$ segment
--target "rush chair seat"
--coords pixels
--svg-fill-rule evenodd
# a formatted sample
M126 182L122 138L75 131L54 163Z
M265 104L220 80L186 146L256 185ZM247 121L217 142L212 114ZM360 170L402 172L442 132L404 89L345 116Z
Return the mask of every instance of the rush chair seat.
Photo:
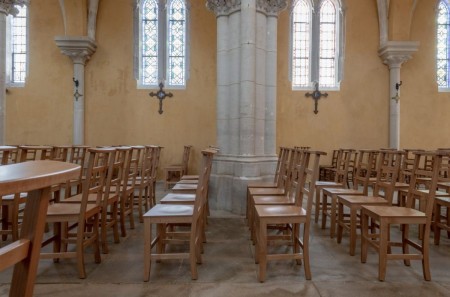
M438 152L417 152L411 181L405 207L389 206L362 206L361 213L361 226L362 230L361 251L361 262L365 263L367 259L367 254L369 245L375 248L379 255L378 272L378 280L384 281L386 274L387 260L399 260L403 259L406 266L410 266L410 260L420 260L422 264L423 276L425 280L430 281L431 279L429 255L429 238L435 194L443 157L448 156L448 152ZM418 224L423 233L422 238L418 241L414 241L409 238L410 224ZM390 235L391 225L400 224L401 236L401 240L397 242L392 241ZM426 204L424 213L414 208L412 196L423 196L423 200ZM419 167L420 161L426 156L432 158L433 162L432 170L424 170ZM430 179L430 184L429 191L420 191L419 187L421 182L418 177L424 176ZM373 232L373 228L369 225L369 219L379 226L378 232ZM401 253L392 253L392 247L401 247ZM410 248L414 249L415 253L410 252Z

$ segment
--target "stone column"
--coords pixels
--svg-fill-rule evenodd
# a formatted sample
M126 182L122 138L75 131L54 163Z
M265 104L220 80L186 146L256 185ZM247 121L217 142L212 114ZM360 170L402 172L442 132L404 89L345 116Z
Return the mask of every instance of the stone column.
M85 94L84 81L85 65L88 60L96 50L96 43L91 38L84 36L61 36L59 37L55 37L55 41L58 47L61 49L61 53L68 56L72 59L74 67L73 78L78 81L78 87L74 86L73 94L77 91L81 95L73 97L74 103L73 126L73 145L79 145L84 144L85 139L84 138L84 110Z
M6 22L8 14L16 15L18 12L14 5L26 5L29 1L19 0L11 0L7 1L3 0L0 0L0 145L5 145L6 121L6 40L7 36L6 29Z
M410 41L389 41L379 48L379 55L384 64L388 65L390 72L390 95L389 100L390 104L389 127L389 147L391 148L400 149L400 103L403 99L397 100L393 99L397 96L396 84L401 82L400 73L401 65L412 58L412 54L418 50L419 43ZM400 97L400 89L398 94Z
M217 15L217 135L220 152L215 158L211 177L210 204L213 209L225 210L240 214L245 213L246 201L246 188L248 181L272 179L276 163L276 66L277 18L278 12L287 6L287 0L268 1L264 0L207 0L206 6Z

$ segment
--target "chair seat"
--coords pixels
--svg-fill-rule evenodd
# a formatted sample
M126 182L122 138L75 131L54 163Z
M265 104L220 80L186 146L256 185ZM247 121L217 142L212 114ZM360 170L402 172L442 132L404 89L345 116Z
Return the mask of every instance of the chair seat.
M386 217L391 218L421 218L426 219L426 215L422 212L415 209L403 207L375 206L369 205L361 207L370 214L368 215L376 216L382 218Z
M81 203L82 198L82 194L79 194L65 199L60 202L62 203ZM88 195L88 203L96 203L97 201L97 194L93 193Z
M256 205L260 205L277 204L294 204L295 202L295 198L292 194L288 197L284 196L257 196L253 197L255 206Z
M198 184L198 180L185 180L182 179L176 183L179 184L193 184L197 185Z
M400 182L396 182L395 184L395 188L397 189L402 188L409 188L409 184L407 183Z
M354 204L368 205L373 204L388 204L387 200L381 197L367 196L361 196L343 195L339 195L338 198L340 202L347 205Z
M256 205L255 208L259 218L277 218L284 217L288 218L293 217L306 216L306 210L297 206L293 205Z
M317 181L316 183L316 187L320 187L335 186L344 186L344 184L335 182L327 181Z
M48 206L47 215L47 221L51 222L52 218L56 218L56 221L61 221L62 217L74 216L73 219L77 220L80 213L80 205L76 204L64 203L56 203ZM88 204L86 207L86 212L88 218L90 215L98 212L99 206L92 204Z
M13 202L15 194L9 194L11 195L6 195L1 197L2 202L7 203ZM19 202L21 203L25 202L25 198L27 197L27 193L20 193L20 198Z
M161 205L162 204L167 203L177 203L182 204L187 203L191 204L195 201L196 195L194 194L185 194L169 193L160 200Z
M285 194L285 190L282 188L250 188L249 190L249 194L253 196L254 195L259 195L257 196L264 195L283 195Z
M179 184L177 183L172 189L173 191L180 190L196 190L197 188L197 184Z
M361 191L352 189L338 188L324 188L323 190L323 194L329 196L335 195L338 194L343 194L350 195L354 194L355 195L360 194L362 195L363 193Z
M435 197L435 203L438 203L445 206L450 207L450 197Z
M199 179L199 175L183 175L181 178L181 180L197 180Z
M164 204L157 204L147 212L143 215L144 219L152 218L157 217L163 218L184 217L188 218L190 221L192 218L194 208L193 205L186 205Z
M265 182L259 181L261 182L254 182L248 183L247 188L275 188L277 187L277 183L273 182Z

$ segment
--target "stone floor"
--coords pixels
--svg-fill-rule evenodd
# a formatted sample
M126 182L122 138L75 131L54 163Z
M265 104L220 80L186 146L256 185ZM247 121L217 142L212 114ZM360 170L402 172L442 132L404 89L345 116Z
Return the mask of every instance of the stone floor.
M264 284L257 281L257 266L253 261L254 248L249 240L249 234L245 224L244 218L227 213L213 212L208 227L203 264L199 266L199 278L195 281L191 281L188 261L171 260L152 264L150 283L143 282L143 225L138 223L136 229L129 231L127 238L122 238L120 244L110 244L110 253L102 256L102 264L95 264L90 250L87 251L86 263L87 277L84 281L77 277L75 261L65 259L56 264L49 260L40 260L34 296L70 297L85 296L131 297L138 296L293 296L410 296L450 296L450 240L444 236L440 246L431 245L431 263L432 281L428 282L423 280L420 262L414 261L411 267L405 267L401 261L388 262L386 282L378 282L377 277L377 255L370 248L367 264L360 263L359 250L354 257L348 255L348 237L345 236L341 245L329 238L327 229L323 230L316 224L312 224L311 249L312 281L305 281L303 268L292 261L281 261L269 262L267 279ZM8 296L11 269L0 273L0 296ZM163 192L159 191L158 196L163 196Z

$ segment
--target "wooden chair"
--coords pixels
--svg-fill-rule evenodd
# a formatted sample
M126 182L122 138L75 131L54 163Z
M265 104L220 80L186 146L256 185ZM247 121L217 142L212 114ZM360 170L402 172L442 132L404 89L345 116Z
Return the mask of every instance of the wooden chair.
M320 181L330 181L334 180L334 174L336 170L337 163L339 152L339 150L333 150L332 154L331 155L332 159L331 160L331 164L325 165L320 165L320 169L319 178Z
M253 208L253 210L249 212L249 225L251 234L251 238L254 243L256 242L254 211L256 205L295 205L295 196L297 192L297 188L300 184L301 180L300 181L302 167L301 167L306 150L294 149L292 153L293 159L292 169L290 173L291 177L291 181L289 184L290 189L286 193L285 195L254 195L249 198L252 200L248 206ZM283 226L280 226L280 230L284 228Z
M155 153L156 147L154 146L145 146L143 152L139 161L139 173L137 177L136 176L135 186L139 193L135 197L135 205L137 205L139 218L139 222L143 223L143 210L148 211L150 203L151 198L149 198L151 194L152 188L151 182L153 182L152 178L153 160L155 156L156 152Z
M291 147L289 154L289 158L286 169L283 168L283 170L280 182L276 188L247 188L247 199L248 203L247 214L248 224L251 229L254 221L253 216L254 210L253 197L258 196L280 196L289 195L289 193L292 189L291 184L292 186L293 179L298 177L296 175L292 174L295 169L297 159L301 156L295 153L295 149Z
M125 163L122 185L120 190L119 209L119 213L121 232L121 236L124 237L126 236L126 232L125 221L127 217L129 221L131 229L134 229L134 196L136 181L136 179L139 173L139 165L142 158L141 157L144 151L145 147L143 146L132 146L128 154L128 157Z
M330 217L330 237L334 238L336 226L337 210L337 195L357 195L368 196L369 181L371 176L371 169L374 158L378 156L378 151L370 150L360 150L358 155L359 155L356 165L356 172L354 176L353 185L352 189L342 188L322 188L322 205L330 205L330 208L322 208L322 229L326 228L327 215Z
M39 259L40 249L40 245L44 234L46 212L51 193L50 189L52 185L61 183L77 176L80 169L77 165L52 161L37 161L18 164L0 166L0 197L12 193L28 192L24 213L21 231L19 239L0 249L0 272L14 265L10 289L9 296L22 297L32 297Z
M174 184L180 180L183 175L187 174L188 170L188 165L190 153L190 151L192 147L191 145L184 146L184 147L181 164L173 164L168 166L164 168L164 177L165 189L167 190L171 184Z
M115 147L110 149L115 150L113 163L108 163L108 170L100 200L96 192L95 192L88 196L87 201L88 204L97 204L100 208L101 213L100 220L100 236L102 249L102 253L106 254L109 253L107 235L109 230L111 229L113 233L114 243L120 243L119 232L119 221L118 217L119 213L119 209L120 190L122 186L124 171L124 167L131 149L130 147ZM62 203L73 203L77 204L82 203L83 195L79 194L74 196L66 198ZM109 162L108 158L101 161L104 162ZM102 158L107 158L105 154ZM110 147L103 147L107 149Z
M15 163L15 159L14 157L17 153L18 148L15 146L0 146L0 159L1 165L6 165L10 164Z
M363 206L361 210L362 235L361 252L361 262L365 264L367 257L367 253L369 245L375 248L379 254L379 262L378 277L381 282L385 280L387 260L398 260L403 259L405 265L410 266L410 260L421 260L424 279L428 281L431 280L431 276L429 264L429 237L435 193L443 156L448 155L448 153L438 152L417 152L415 160L414 168L408 194L406 207L386 206L372 206L374 205ZM409 238L409 224L418 224L424 235L419 242L414 241ZM417 177L422 175L431 178L429 191L419 191ZM391 241L390 228L394 224L401 224L401 238L400 242L395 242ZM433 167L431 171L424 170L419 168L420 160L426 156L432 157L433 163ZM417 196L422 197L426 205L424 212L414 209L412 196ZM379 227L379 232L375 233L369 233L369 219L373 222L377 223ZM402 248L402 253L396 254L392 253L391 247L397 246ZM417 251L417 253L410 253L409 249L410 247Z
M84 251L86 247L92 246L94 250L94 256L96 264L101 262L99 239L99 223L101 212L101 202L103 198L105 188L112 176L111 172L115 157L116 150L112 148L90 148L86 176L83 182L81 203L56 203L49 206L47 211L46 222L53 223L53 231L54 235L42 243L43 247L53 242L53 252L41 252L41 259L53 259L56 263L61 258L76 258L79 278L84 279L86 275L84 261ZM67 244L75 244L75 251L68 251ZM88 203L89 197L96 197L96 203ZM73 226L77 227L75 232L71 232Z
M350 160L354 150L350 150L340 149L338 155L334 177L334 181L317 181L316 183L315 196L316 194L315 201L315 222L317 223L319 218L319 214L321 213L323 208L326 208L330 205L322 205L321 199L321 193L323 188L347 188L347 181L348 171Z
M260 282L264 282L266 277L267 260L294 259L300 264L302 259L304 263L305 275L307 280L311 279L311 274L309 260L309 239L311 212L312 204L314 196L315 183L318 177L319 171L319 162L320 156L326 153L304 151L302 163L300 166L297 190L295 196L295 205L255 205L255 211L256 233L255 258L255 262L259 264L259 273L258 278ZM280 224L292 226L289 240L285 242L286 236L281 236L281 242L292 246L292 253L278 254L268 254L268 246L275 245L277 241L277 236L268 235L268 227L274 225L280 225ZM303 230L299 227L303 224Z
M21 209L26 201L26 193L15 193L15 194L2 197L2 235L4 241L7 235L11 233L13 242L19 238L20 219ZM15 162L21 162L41 160L50 160L52 156L52 146L19 146L19 150Z
M202 215L206 197L208 180L210 175L214 150L204 150L202 153L202 163L199 182L196 194L195 205L157 204L144 215L144 281L148 281L150 277L151 263L154 260L177 259L189 259L192 279L198 279L197 263L201 263L201 250L203 219ZM171 243L171 239L173 235L169 232L171 224L181 224L190 224L189 241L189 251L185 253L172 253L166 252L166 245ZM152 224L156 224L156 236L152 240ZM156 253L152 253L152 248L156 246ZM178 239L174 239L174 243L180 242Z
M363 195L357 196L353 195L337 194L337 207L338 217L337 221L338 227L337 238L337 242L341 243L343 231L345 229L349 231L350 237L350 249L349 253L353 256L355 254L357 230L360 224L359 223L358 217L361 207L367 205L392 205L393 198L397 181L400 166L402 159L403 152L399 151L381 151L379 154L377 178L372 196ZM344 215L344 207L348 208L350 212L349 216Z
M151 207L155 205L156 205L156 187L157 173L159 168L160 158L160 157L163 147L159 146L154 146L154 154L152 166L151 179L150 183L151 189L150 187L149 206ZM186 160L186 173L187 171L187 167L188 159L187 159ZM189 157L189 155L188 154L187 158Z

